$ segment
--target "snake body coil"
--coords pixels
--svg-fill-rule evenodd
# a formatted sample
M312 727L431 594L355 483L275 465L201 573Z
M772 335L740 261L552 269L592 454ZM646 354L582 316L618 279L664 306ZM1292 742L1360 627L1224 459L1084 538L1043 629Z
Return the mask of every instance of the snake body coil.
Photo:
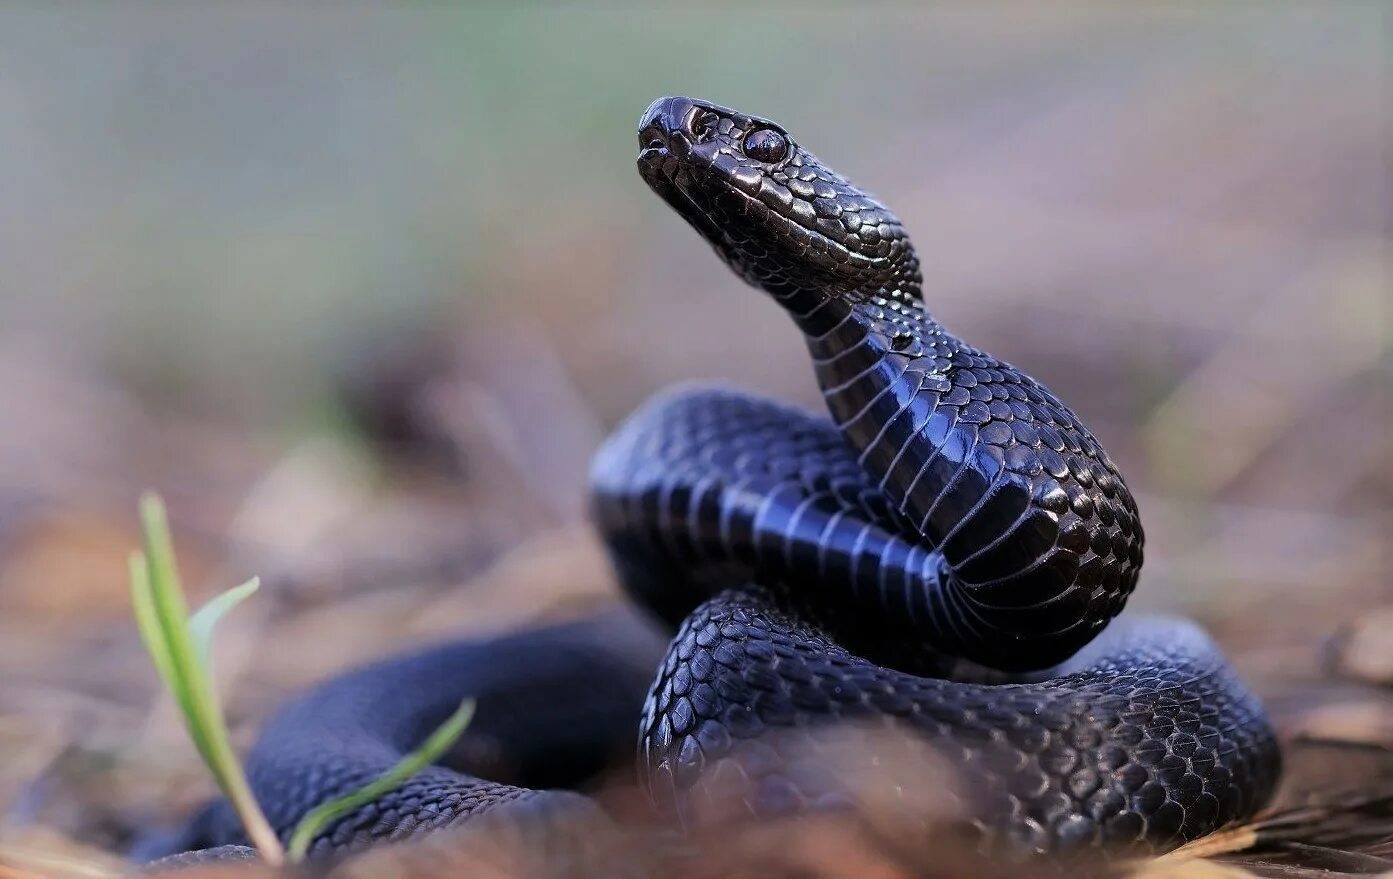
M739 759L752 792L740 805L756 816L818 805L826 794L788 770L767 743L771 734L808 735L836 720L869 721L916 733L963 771L971 791L969 814L986 833L1027 851L1050 852L1106 843L1164 850L1259 809L1274 789L1281 765L1275 739L1260 707L1197 626L1173 619L1114 620L1138 580L1144 538L1136 506L1113 462L1070 410L1031 377L945 331L922 306L918 258L898 220L874 199L827 168L772 122L699 101L667 97L652 104L641 121L639 169L647 183L708 240L734 271L782 304L805 336L832 421L737 392L695 389L670 392L642 408L600 449L593 470L595 516L630 595L678 628L649 693L640 728L640 768L657 803L687 823L716 763ZM253 755L253 783L282 828L312 802L350 788L389 764L407 743L382 729L418 734L472 687L469 659L437 656L376 667L339 680L275 722ZM495 784L440 767L324 837L325 849L451 822L499 803L565 797ZM588 653L537 677L599 692L606 684L567 679L605 664ZM344 731L324 744L325 713ZM527 650L558 649L550 632Z

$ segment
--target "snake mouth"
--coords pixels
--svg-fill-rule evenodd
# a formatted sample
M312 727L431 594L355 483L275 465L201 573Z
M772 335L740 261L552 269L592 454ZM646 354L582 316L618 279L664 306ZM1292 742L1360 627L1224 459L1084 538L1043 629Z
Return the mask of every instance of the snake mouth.
M637 158L637 164L642 176L651 183L655 177L662 175L662 167L672 154L665 143L654 143L650 142L642 146Z
M640 146L639 162L644 161L645 157L657 154L666 154L668 145L667 138L655 127L650 125L641 131L639 136Z
M672 135L646 128L640 135L641 148L636 161L640 174L651 189L705 238L713 244L724 241L725 233L707 205L691 191L694 184L692 168L683 161L681 146L691 147L684 143L679 144L679 150L673 150Z
M640 137L640 151L638 157L638 163L641 169L648 163L660 162L669 155L668 145L665 138L655 132L650 132Z

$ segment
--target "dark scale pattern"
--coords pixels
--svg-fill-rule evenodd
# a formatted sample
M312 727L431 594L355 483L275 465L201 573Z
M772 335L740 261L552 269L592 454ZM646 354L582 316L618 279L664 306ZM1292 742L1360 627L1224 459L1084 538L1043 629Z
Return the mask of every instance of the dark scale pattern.
M968 346L944 330L913 299L876 296L851 308L835 328L809 341L830 411L862 464L926 543L941 552L951 585L945 598L957 607L958 632L947 646L976 660L1004 668L1032 668L1061 660L1086 643L1121 609L1136 582L1142 559L1143 535L1136 506L1112 461L1075 416L1043 387L1008 364Z
M1072 667L1041 683L985 685L917 677L868 662L758 592L728 591L703 604L684 623L657 678L643 718L641 752L655 799L681 815L687 803L702 798L711 764L732 759L750 783L743 807L756 818L813 806L836 794L786 770L778 752L762 746L771 728L784 729L781 747L790 748L789 731L811 735L831 721L878 719L925 737L969 777L972 813L984 832L1018 851L1060 853L1076 847L1106 844L1158 851L1197 837L1258 808L1270 794L1276 777L1276 746L1261 709L1199 628L1180 620L1120 620Z
M798 410L731 391L694 389L663 394L638 411L597 455L592 476L595 515L635 596L676 625L699 603L733 584L750 580L797 585L804 607L849 610L860 629L893 634L904 640L941 646L952 630L934 615L943 588L939 559L893 517L886 496L872 483L832 423Z
M781 776L764 734L819 728L834 719L880 717L923 734L969 774L981 795L973 810L984 829L1037 852L1112 841L1165 849L1253 811L1269 796L1279 772L1279 752L1263 714L1202 634L1184 622L1125 622L1087 649L1091 665L1043 683L984 686L925 676L952 668L951 654L1006 672L1048 668L1081 651L1121 610L1138 579L1144 539L1137 508L1114 463L1072 412L1033 378L946 332L923 308L918 257L896 216L805 151L775 123L700 101L668 97L652 104L640 124L639 173L743 278L771 294L805 334L832 422L732 392L694 391L666 396L637 413L599 453L594 472L596 514L629 591L671 621L687 618L650 696L642 729L642 750L656 796L687 818L709 762L750 747L783 806L816 802L795 777ZM755 592L721 591L740 582L761 584Z
M1074 414L1034 379L951 335L922 308L918 259L899 220L871 197L826 167L769 121L682 97L655 101L641 122L639 170L652 187L695 227L742 277L772 294L803 329L829 409L846 443L859 453L859 464L915 536L915 544L937 552L944 587L923 593L932 637L939 648L1003 669L1041 668L1073 654L1120 611L1136 582L1142 559L1143 535L1136 506L1114 464ZM757 162L741 153L749 133L776 130L789 147L778 163Z
M329 826L312 844L311 855L343 854L377 843L401 840L487 814L540 816L595 809L590 800L568 791L534 789L567 784L601 770L631 749L633 723L662 646L639 635L624 617L600 617L485 641L452 643L347 672L281 709L266 727L248 758L248 779L272 826L286 842L298 822L313 806L356 790L379 776L422 742L467 697L477 700L474 719L443 765L428 767L401 786ZM170 841L150 854L247 842L231 807L220 800L193 821L180 839Z

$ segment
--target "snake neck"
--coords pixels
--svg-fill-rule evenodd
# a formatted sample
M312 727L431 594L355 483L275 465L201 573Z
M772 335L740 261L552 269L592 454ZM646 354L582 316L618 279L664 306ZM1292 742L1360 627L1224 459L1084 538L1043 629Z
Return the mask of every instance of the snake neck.
M860 454L860 463L896 503L899 513L908 516L914 531L937 546L944 535L928 515L938 494L946 487L940 480L920 478L916 464L945 454L962 462L961 442L948 443L949 436L931 437L922 431L938 405L938 391L949 390L957 353L966 347L946 332L912 291L890 291L861 296L819 300L805 306L795 298L782 301L804 333L817 378L832 417L852 447Z
M849 444L905 525L942 555L944 586L960 610L997 631L1006 642L1047 618L1063 652L1084 644L1121 608L1138 578L1143 537L1134 502L1115 467L1091 434L1057 398L1026 374L955 337L927 312L914 290L826 300L803 311L788 307L804 332L829 411ZM1016 664L1009 655L998 662Z
M852 299L827 300L801 313L790 309L805 335L817 378L832 417L870 475L874 477L913 530L938 548L952 524L947 511L933 515L948 484L944 467L923 474L923 465L938 459L961 466L969 460L968 432L958 423L944 431L946 416L941 414L931 435L926 429L940 409L941 395L952 388L951 376L965 365L960 355L967 347L944 330L912 293L898 291Z
M650 186L696 229L739 276L772 295L796 320L806 337L832 417L900 529L933 561L904 597L908 606L970 659L1016 668L1058 661L1091 638L1121 607L1136 581L1143 541L1134 503L1111 461L1069 410L1029 376L954 337L923 309L919 260L903 225L885 206L803 149L777 124L710 103L669 97L652 104L640 122L638 167Z

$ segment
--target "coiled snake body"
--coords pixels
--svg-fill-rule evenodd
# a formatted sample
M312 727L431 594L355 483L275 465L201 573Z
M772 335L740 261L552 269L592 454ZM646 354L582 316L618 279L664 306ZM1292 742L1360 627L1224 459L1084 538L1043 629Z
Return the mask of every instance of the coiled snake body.
M1021 849L1044 852L1112 843L1164 850L1259 809L1279 778L1279 751L1263 712L1200 629L1182 620L1115 618L1138 579L1144 539L1136 505L1110 457L1068 408L1028 375L949 334L922 306L918 258L898 220L881 204L823 165L774 123L701 101L665 97L651 105L641 121L639 169L646 182L711 243L733 270L779 302L805 336L832 420L736 392L698 388L671 392L641 408L602 448L592 468L596 517L629 594L679 629L651 686L640 724L640 771L659 806L687 823L712 765L763 745L771 732L818 729L836 720L874 721L919 734L969 777L972 817L984 831ZM548 784L565 775L526 767L563 764L603 738L599 717L624 717L633 665L613 659L614 636L565 627L485 645L453 645L349 674L287 709L264 734L250 761L253 783L277 827L287 830L307 807L365 782L392 762L465 694L483 694L478 722L506 724L514 781ZM572 798L436 767L330 830L317 849L330 852L383 837L397 838L502 806L543 805ZM755 815L817 806L820 794L766 753L743 766L752 791L740 805ZM550 719L529 740L517 694ZM511 691L515 706L490 712L489 693ZM230 841L227 828L198 836L200 842ZM203 828L228 823L215 811Z

